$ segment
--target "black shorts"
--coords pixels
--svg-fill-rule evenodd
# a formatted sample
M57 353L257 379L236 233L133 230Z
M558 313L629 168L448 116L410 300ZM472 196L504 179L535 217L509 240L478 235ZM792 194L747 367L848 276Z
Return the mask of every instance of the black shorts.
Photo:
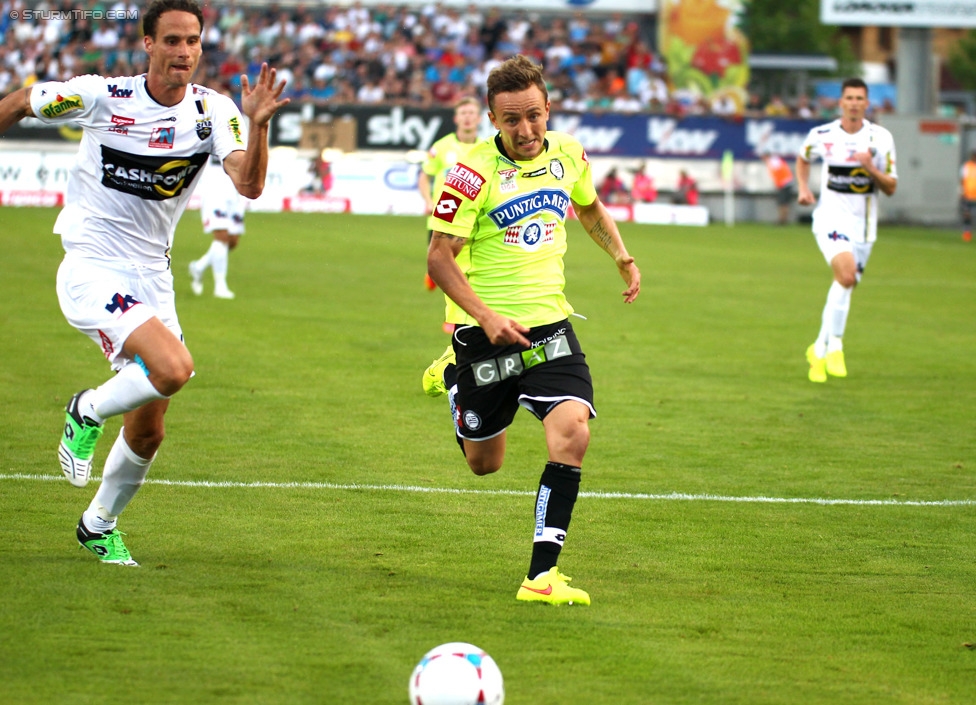
M795 192L792 184L787 184L787 185L777 190L776 195L776 203L781 206L788 205L792 203L795 197Z
M961 199L961 212L964 223L970 224L972 216L976 208L976 201Z
M457 360L458 388L458 435L469 440L485 440L500 434L511 424L520 405L542 420L559 403L569 400L579 401L590 408L590 418L595 417L592 382L588 366L570 322L564 320L556 323L532 328L526 336L533 344L529 350L520 345L498 346L492 345L481 327L461 326L454 332L453 345Z

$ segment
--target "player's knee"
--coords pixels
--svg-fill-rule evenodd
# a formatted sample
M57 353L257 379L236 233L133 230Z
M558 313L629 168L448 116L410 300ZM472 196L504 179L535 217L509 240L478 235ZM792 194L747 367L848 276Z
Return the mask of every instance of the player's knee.
M844 288L851 288L857 285L858 281L856 269L851 271L845 271L837 273L836 279Z
M157 363L149 370L150 380L159 393L165 396L171 396L180 390L192 376L193 370L193 360L187 351L186 354L175 356L170 359Z
M588 421L588 411L585 407L581 407L577 415L562 418L552 434L552 442L568 450L571 449L585 451L590 441L590 431Z
M467 459L469 467L476 476L483 476L493 473L499 470L501 466L501 462L490 458L473 458L469 455Z

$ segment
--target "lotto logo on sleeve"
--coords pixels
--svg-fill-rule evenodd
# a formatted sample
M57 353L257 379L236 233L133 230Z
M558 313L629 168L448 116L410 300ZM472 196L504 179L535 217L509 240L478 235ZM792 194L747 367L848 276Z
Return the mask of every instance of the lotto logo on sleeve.
M445 186L451 187L459 192L468 199L472 200L477 197L485 181L484 177L473 170L458 162L449 172L445 181Z
M460 199L452 194L443 192L433 210L433 216L449 223L452 223L456 213L460 207L461 203Z

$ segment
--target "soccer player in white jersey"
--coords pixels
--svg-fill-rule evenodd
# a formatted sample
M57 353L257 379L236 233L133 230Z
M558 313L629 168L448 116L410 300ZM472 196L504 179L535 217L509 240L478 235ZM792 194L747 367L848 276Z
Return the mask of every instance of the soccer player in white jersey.
M822 325L816 341L807 348L810 382L825 383L828 376L847 377L842 339L845 332L853 289L861 279L877 236L878 202L880 193L890 196L896 191L897 179L894 141L889 131L865 119L868 102L868 87L860 78L844 80L840 101L841 117L835 121L813 128L805 139L796 161L798 204L805 205L817 204L813 214L813 232L820 250L833 271L833 279L822 314ZM814 157L823 160L819 203L809 187L810 164Z
M233 299L235 295L228 287L227 280L229 253L237 247L241 236L245 231L244 219L247 202L237 191L233 182L224 171L217 158L212 157L205 178L199 189L201 197L200 210L204 232L212 235L213 239L208 250L200 259L191 261L189 265L192 291L197 295L202 295L204 289L203 276L209 266L212 270L214 285L213 296L223 299Z
M569 134L546 131L550 105L542 70L524 56L513 57L492 70L487 80L488 115L499 134L477 144L450 170L433 207L434 230L428 253L428 272L464 314L452 337L456 364L445 356L431 372L454 373L456 384L447 379L455 413L456 433L470 469L479 476L497 472L505 459L506 430L521 406L543 422L548 458L540 478L534 510L535 526L529 569L517 593L518 601L590 605L589 593L571 586L557 565L579 491L582 461L589 444L589 419L595 417L592 382L586 360L569 318L574 310L565 297L563 257L567 247L565 222L571 207L591 239L609 255L624 282L623 301L630 304L639 296L640 272L593 185L591 170L581 143ZM457 265L456 256L466 249L469 260L464 270Z
M99 488L75 530L79 542L106 563L136 566L116 527L118 517L143 483L164 436L164 416L171 398L193 374L193 359L185 346L175 308L170 256L173 234L197 178L211 153L216 155L242 195L254 199L262 193L267 171L269 120L288 101L280 99L285 83L275 86L276 72L264 64L254 86L242 75L242 114L230 99L189 82L200 60L203 14L196 0L154 0L143 13L144 45L149 61L147 74L127 77L80 76L63 82L42 82L16 90L0 101L0 133L29 115L49 124L72 119L84 127L77 161L70 172L65 205L54 226L66 252L57 274L58 301L69 323L97 344L117 374L95 389L77 392L68 403L58 458L70 483L82 487L88 482L94 449L107 418L122 414L124 424L107 457Z

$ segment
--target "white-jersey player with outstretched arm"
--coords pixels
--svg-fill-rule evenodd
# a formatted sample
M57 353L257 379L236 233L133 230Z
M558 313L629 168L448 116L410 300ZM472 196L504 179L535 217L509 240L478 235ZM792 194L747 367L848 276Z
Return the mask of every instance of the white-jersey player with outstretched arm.
M174 232L196 181L211 155L217 156L239 193L253 199L261 194L267 173L269 120L288 100L279 100L285 84L275 85L275 71L264 64L254 86L242 75L242 112L229 99L190 82L200 60L203 13L196 0L154 0L143 13L144 47L149 59L147 74L121 77L82 76L61 82L41 82L13 91L0 102L0 134L27 116L52 125L71 120L82 125L83 134L76 163L70 171L65 205L55 225L66 253L57 274L57 292L62 312L73 327L90 337L117 373L98 387L77 392L68 403L58 454L62 471L72 484L81 487L88 482L95 446L109 417L123 415L123 426L108 455L97 492L76 527L77 540L106 564L136 565L116 528L117 518L142 485L164 437L164 416L171 399L193 375L193 360L184 343L175 307L170 255Z

